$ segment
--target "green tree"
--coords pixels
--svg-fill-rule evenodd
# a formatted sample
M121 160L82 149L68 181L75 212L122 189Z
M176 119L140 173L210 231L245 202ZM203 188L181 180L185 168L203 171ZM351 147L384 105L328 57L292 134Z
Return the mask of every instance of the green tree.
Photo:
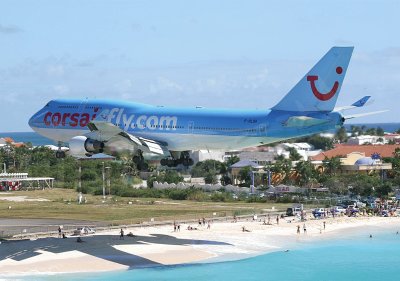
M297 171L298 179L298 184L301 186L306 186L312 182L316 182L317 178L316 171L313 165L310 161L300 161L296 164L295 169L296 173Z
M250 166L247 167L245 167L240 170L238 176L239 180L240 180L245 183L243 183L240 185L248 187L252 184L251 173L252 170Z
M384 136L384 130L380 127L379 126L376 130L376 135L379 136Z
M302 157L295 148L291 147L288 148L289 153L289 157L291 161L297 161L301 159Z
M290 173L292 169L292 161L289 159L285 159L282 155L281 157L277 157L275 163L270 167L270 171L273 173L282 175L283 179L283 183L287 183L290 182Z
M338 156L336 156L331 158L325 157L325 159L323 161L324 172L328 174L329 175L336 175L336 172L340 169L341 165L340 157Z
M392 192L393 189L391 183L387 181L381 184L376 187L375 188L375 194L380 198L388 199L387 198L389 193Z
M347 135L346 129L344 127L340 127L342 128L338 129L335 135L336 139L339 140L340 143L342 143L346 142L348 138Z
M236 155L232 155L231 157L227 159L226 164L229 167L234 164L240 161L240 158Z
M298 139L299 142L306 142L310 144L316 149L328 150L333 148L334 147L332 138L323 137L318 134L316 134L311 136Z

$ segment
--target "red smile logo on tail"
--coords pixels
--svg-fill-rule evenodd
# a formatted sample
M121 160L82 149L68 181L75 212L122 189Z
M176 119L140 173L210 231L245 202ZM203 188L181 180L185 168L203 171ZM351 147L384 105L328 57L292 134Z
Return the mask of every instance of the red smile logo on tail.
M315 81L318 80L318 76L314 75L310 75L308 76L307 77L307 81L310 81L310 85L313 93L315 97L322 101L326 101L331 99L336 93L339 86L339 82L337 81L336 80L332 88L329 92L325 93L323 93L319 92L317 88L316 89ZM336 68L336 73L340 75L343 71L342 66L341 68L340 66Z

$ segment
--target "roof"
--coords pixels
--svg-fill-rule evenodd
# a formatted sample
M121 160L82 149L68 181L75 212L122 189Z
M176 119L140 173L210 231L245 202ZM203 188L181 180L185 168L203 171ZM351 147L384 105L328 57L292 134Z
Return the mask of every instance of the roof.
M261 168L264 166L261 166L254 162L247 160L242 160L230 166L230 168L237 168L250 167L248 166L255 168Z
M382 157L393 157L393 153L396 148L400 148L400 145L350 145L338 144L335 148L321 153L315 156L311 157L311 160L324 160L325 157L330 158L338 156L345 156L353 152L358 152L363 153L367 156L371 156L374 153L378 153Z

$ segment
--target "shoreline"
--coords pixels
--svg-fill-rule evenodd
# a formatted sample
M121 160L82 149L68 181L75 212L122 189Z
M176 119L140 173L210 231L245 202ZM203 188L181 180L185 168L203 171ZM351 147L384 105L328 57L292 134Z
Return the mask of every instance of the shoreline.
M346 237L364 230L373 231L383 231L400 227L400 217L339 217L317 220L309 220L305 222L308 233L303 234L303 223L281 219L278 226L273 218L274 225L264 225L262 220L253 221L249 219L236 222L227 221L223 222L219 221L212 223L210 229L205 226L190 224L182 224L180 232L174 232L173 225L124 228L125 235L132 231L134 236L120 239L118 230L103 231L90 236L82 236L83 243L76 243L77 237L72 236L65 239L51 237L34 240L8 241L0 243L0 278L39 275L51 275L75 273L97 273L129 270L139 268L202 263L213 263L239 260L273 252L296 249L309 243ZM296 235L296 228L299 224L302 232ZM189 225L198 230L186 230ZM323 227L324 220L326 227L324 231ZM243 226L247 231L243 231Z

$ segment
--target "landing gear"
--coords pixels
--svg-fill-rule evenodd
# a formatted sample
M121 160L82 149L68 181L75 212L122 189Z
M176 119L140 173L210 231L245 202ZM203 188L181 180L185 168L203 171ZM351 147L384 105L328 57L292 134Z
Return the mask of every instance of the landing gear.
M66 156L66 155L65 151L61 150L62 143L60 142L58 142L58 149L55 154L56 158L60 159L61 158L65 158Z
M160 161L161 166L176 167L181 164L185 167L188 168L188 167L193 165L194 163L193 159L190 158L189 152L186 151L182 152L181 153L180 158L176 159L172 158L165 158Z
M132 160L136 165L138 170L143 171L144 171L148 170L148 165L144 160L143 154L141 150L138 150L138 154L134 156Z
M65 152L61 150L56 151L56 155L55 153L56 158L65 158L66 156Z

